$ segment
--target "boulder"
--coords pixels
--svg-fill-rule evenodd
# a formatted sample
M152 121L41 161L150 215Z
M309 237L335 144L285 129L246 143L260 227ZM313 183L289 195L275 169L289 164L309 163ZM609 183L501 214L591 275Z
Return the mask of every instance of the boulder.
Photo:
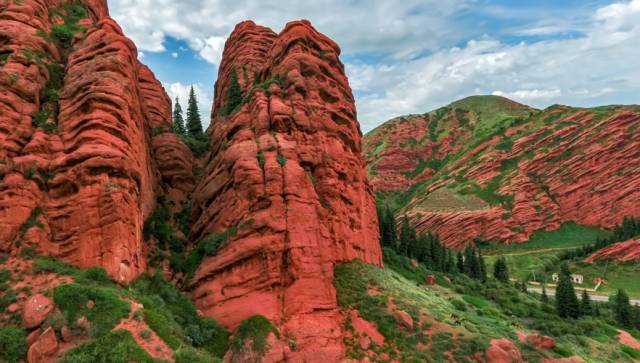
M382 346L385 340L384 336L380 333L375 325L364 319L359 316L359 312L356 310L351 310L350 315L351 323L354 329L354 331L360 335L368 337L378 346Z
M402 310L397 310L393 312L393 316L397 324L407 329L413 329L413 320L411 316L406 312Z
M436 284L436 280L434 276L432 275L428 275L426 279L426 284L431 286Z
M34 328L40 325L54 309L54 303L47 297L41 294L36 294L27 299L24 306L22 320L24 326L28 329Z
M487 363L518 363L523 362L521 354L519 350L514 343L507 339L495 339L491 340L489 349L487 351Z
M29 363L48 363L53 362L59 347L55 331L50 327L48 327L29 348L27 357Z

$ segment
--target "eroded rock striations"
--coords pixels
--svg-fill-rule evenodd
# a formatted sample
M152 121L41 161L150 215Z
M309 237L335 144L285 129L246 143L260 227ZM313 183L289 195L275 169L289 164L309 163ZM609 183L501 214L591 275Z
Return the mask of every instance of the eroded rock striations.
M526 241L534 231L557 229L564 222L572 221L581 224L610 228L622 221L624 216L640 216L640 106L611 106L589 109L555 106L539 111L502 98L477 96L466 99L427 114L394 119L368 134L365 139L365 154L370 163L369 174L374 187L385 195L400 201L399 215L407 214L418 231L436 231L447 245L459 247L478 239L512 243Z
M154 139L151 129L171 127L171 104L161 85L149 70L138 61L135 46L108 15L106 0L65 1L25 0L3 2L0 11L0 173L0 252L16 253L21 248L33 245L40 253L54 256L82 267L102 266L119 282L129 282L146 268L142 232L144 219L155 207L157 194L177 190L175 199L181 199L194 184L191 172L192 156L178 139L169 135Z
M632 261L640 261L640 239L633 239L627 241L616 243L610 246L604 248L598 251L587 258L586 261L591 263L597 260L609 260Z
M278 327L283 341L293 343L273 346L269 360L312 361L336 361L343 356L342 325L332 281L334 265L356 258L378 265L382 265L374 197L365 175L360 142L361 137L352 93L339 58L340 50L334 42L318 32L306 21L290 22L280 34L250 22L243 22L236 27L226 44L217 82L211 125L208 131L212 138L211 149L205 172L194 193L192 217L196 216L190 239L199 242L214 233L229 236L213 256L205 257L190 282L196 306L231 329L254 314L264 315ZM242 101L233 95L239 86Z

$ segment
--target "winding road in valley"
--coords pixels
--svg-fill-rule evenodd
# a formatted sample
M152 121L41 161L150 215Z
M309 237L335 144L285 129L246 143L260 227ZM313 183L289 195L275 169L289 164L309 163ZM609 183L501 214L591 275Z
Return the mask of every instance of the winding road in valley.
M610 297L602 295L590 294L589 294L590 298L594 301L603 302L608 302ZM533 287L529 287L528 286L527 291L539 294L542 294L542 290L541 288ZM640 305L640 300L632 299L630 299L630 304L633 305ZM549 296L555 296L555 290L550 289L546 289L548 290L546 291Z

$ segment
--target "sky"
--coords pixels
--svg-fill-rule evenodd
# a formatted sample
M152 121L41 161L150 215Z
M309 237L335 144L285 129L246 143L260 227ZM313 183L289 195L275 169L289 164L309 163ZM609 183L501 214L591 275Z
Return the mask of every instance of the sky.
M400 115L424 113L467 96L479 94L501 95L538 108L544 108L557 103L583 107L613 104L639 104L640 91L640 0L613 1L595 0L417 0L391 1L362 0L108 0L111 14L137 45L141 61L150 66L173 100L179 96L184 109L189 88L194 85L206 128L208 124L214 85L225 41L237 22L250 19L279 33L288 21L306 19L341 46L341 56L355 96L359 122L364 133L389 119Z

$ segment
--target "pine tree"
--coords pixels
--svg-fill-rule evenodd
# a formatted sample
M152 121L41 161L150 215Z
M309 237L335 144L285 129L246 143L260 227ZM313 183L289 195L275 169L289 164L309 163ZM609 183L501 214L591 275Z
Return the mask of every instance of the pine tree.
M447 250L446 256L447 254L445 270L444 272L451 273L456 273L457 271L456 263L454 257L454 253L451 251Z
M474 252L471 247L467 247L465 250L464 266L465 270L465 274L472 278L478 278L479 274L479 269L478 261Z
M591 300L589 295L586 291L586 289L583 289L581 297L580 311L581 315L592 315L593 311L593 306L592 308Z
M614 304L613 311L614 309L614 314L619 325L626 327L632 327L634 322L631 306L629 302L629 298L623 289L619 289L617 294L614 298Z
M579 302L571 281L571 274L567 265L562 265L558 283L556 290L556 310L559 316L563 318L579 318Z
M235 66L231 73L228 87L226 97L225 104L223 108L223 116L227 116L231 114L235 111L238 106L242 104L243 97L242 94L242 90L238 81L238 77L237 72Z
M464 273L465 271L465 267L462 253L458 251L457 256L457 263L456 261L458 272L460 273Z
M188 102L187 115L186 127L189 134L194 137L197 137L203 134L203 129L202 125L198 106L195 93L193 85L190 90Z
M503 257L499 257L501 258L498 258L494 265L494 277L498 280L504 283L508 283L509 282L509 278L508 269L505 258Z
M486 265L480 249L478 249L477 251L477 255L479 270L478 269L479 276L478 274L478 279L483 282L486 282L487 278Z
M391 209L387 207L386 210L386 220L387 228L386 228L388 235L389 246L395 246L397 242L397 228L395 216Z
M400 239L399 237L397 252L402 255L408 256L409 252L409 247L412 243L411 240L414 235L415 237L415 232L411 226L408 217L404 215L402 222L400 232Z
M173 132L179 135L183 135L186 133L183 115L183 112L177 96L175 102L173 114L173 122L172 126Z
M550 301L549 300L546 290L545 284L542 284L542 292L541 301L546 304Z

